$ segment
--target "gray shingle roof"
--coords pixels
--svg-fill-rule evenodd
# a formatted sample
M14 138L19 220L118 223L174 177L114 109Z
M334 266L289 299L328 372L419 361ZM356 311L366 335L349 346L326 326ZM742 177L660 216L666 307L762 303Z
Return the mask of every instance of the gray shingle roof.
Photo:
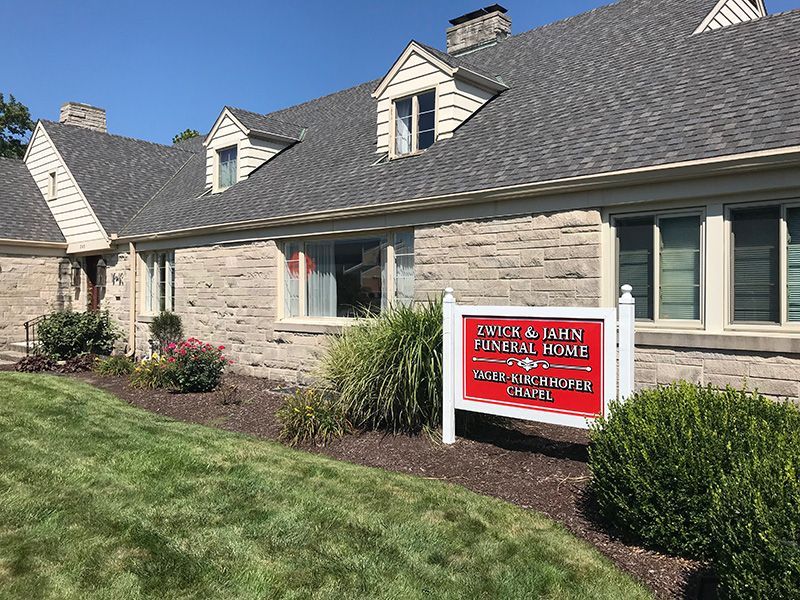
M501 75L508 88L458 129L453 138L438 142L419 156L375 164L375 101L370 97L375 81L274 113L268 117L308 126L306 138L261 167L246 180L217 195L151 202L123 231L127 234L139 234L363 206L671 163L797 145L800 136L800 10L693 36L693 32L717 0L623 0L614 4L507 39L497 45L469 55L470 63Z
M304 128L301 126L285 122L267 115L260 114L229 106L225 107L250 130L255 133L268 136L275 135L297 141L300 141L303 137Z
M34 241L61 242L65 241L40 191L22 160L7 158L0 158L0 207L2 214L0 221L0 239L8 239Z
M502 78L485 67L481 67L474 64L468 60L461 57L455 57L438 49L418 41L414 42L423 48L440 60L452 67L466 69L490 79L494 80L503 86Z
M45 129L60 153L108 234L119 231L149 199L153 197L192 156L191 146L167 146L50 121L43 121Z

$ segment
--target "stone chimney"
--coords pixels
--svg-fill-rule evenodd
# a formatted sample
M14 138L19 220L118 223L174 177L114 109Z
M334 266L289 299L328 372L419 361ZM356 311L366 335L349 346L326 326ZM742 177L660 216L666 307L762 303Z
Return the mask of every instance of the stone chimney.
M98 131L107 132L106 119L106 113L105 109L95 107L87 104L74 102L67 102L61 106L60 113L60 123L79 126Z
M511 19L506 14L508 10L497 4L493 4L484 8L474 11L449 21L453 27L448 28L446 32L448 53L454 56L462 55L485 47L493 45L509 36L511 32Z

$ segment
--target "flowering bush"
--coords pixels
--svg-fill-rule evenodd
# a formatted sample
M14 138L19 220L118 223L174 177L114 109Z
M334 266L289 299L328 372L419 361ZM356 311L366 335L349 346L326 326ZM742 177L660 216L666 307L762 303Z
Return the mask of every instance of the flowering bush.
M130 384L132 387L153 389L170 387L172 375L170 370L171 365L168 361L166 356L154 353L151 358L142 360L134 368L130 378Z
M214 346L208 343L204 343L195 338L190 338L184 342L168 344L164 356L167 361L171 387L183 393L192 392L206 392L214 390L220 383L225 366L231 363L223 354L224 346Z
M277 416L282 428L280 434L280 439L293 446L302 443L311 442L321 446L335 438L340 437L351 430L351 426L346 417L342 406L328 391L312 388L304 390L299 390L285 398L284 403L277 412Z

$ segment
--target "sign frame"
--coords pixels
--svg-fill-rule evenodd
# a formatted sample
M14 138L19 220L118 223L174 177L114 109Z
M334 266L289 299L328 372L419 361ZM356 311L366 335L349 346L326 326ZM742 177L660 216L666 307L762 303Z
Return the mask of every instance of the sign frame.
M572 321L602 322L602 388L600 392L601 415L607 417L609 404L615 399L628 397L633 391L633 355L634 303L630 286L624 285L619 310L612 308L494 306L460 305L456 303L451 287L445 290L443 307L443 443L450 444L455 443L455 409L585 429L594 418L572 413L564 409L537 407L527 407L465 399L464 346L464 317L486 317ZM619 348L619 372L617 356Z

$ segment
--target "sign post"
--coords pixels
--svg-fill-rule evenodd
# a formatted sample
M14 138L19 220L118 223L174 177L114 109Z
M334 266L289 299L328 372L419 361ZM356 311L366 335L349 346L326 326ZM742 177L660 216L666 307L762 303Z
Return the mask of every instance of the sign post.
M446 288L443 303L443 443L455 443L455 409L465 410L587 429L592 420L608 414L608 405L616 397L627 398L633 391L633 358L634 304L630 286L623 286L619 312L619 335L617 329L617 311L609 308L573 308L464 306L456 304L452 288ZM620 367L617 372L618 338Z

